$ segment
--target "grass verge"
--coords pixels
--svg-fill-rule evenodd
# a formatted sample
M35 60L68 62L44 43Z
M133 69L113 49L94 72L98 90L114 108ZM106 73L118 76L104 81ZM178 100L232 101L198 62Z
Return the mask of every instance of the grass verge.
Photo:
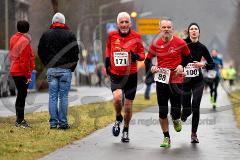
M71 129L65 131L61 130L50 130L48 121L49 117L48 112L37 112L25 115L26 120L31 124L32 128L24 129L15 127L15 117L0 118L0 159L3 160L7 159L16 160L31 160L39 158L55 150L82 138L88 135L94 131L98 129L102 128L106 126L110 123L114 121L115 117L113 108L112 101L107 101L109 102L104 102L92 104L70 107L68 116ZM146 108L157 104L156 94L153 94L150 101L144 100L144 95L137 95L134 102L133 111L136 112L140 111Z
M240 90L235 90L237 91L232 92L230 98L231 103L233 107L233 112L234 110L235 117L237 124L238 128L240 128Z

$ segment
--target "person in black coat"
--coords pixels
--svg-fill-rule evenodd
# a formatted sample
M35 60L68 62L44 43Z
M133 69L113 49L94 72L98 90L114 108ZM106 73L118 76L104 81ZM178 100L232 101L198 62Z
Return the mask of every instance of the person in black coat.
M150 96L151 88L152 83L154 83L154 76L149 67L149 65L145 65L145 70L146 76L145 80L146 88L144 94L144 96L146 100L150 100ZM152 63L151 61L150 63Z
M181 119L184 123L191 114L193 114L192 117L192 126L191 143L199 143L199 141L197 137L197 131L199 122L200 114L200 105L204 87L203 78L202 71L201 73L201 68L211 69L214 67L214 63L208 50L205 45L204 45L200 42L199 41L200 33L200 29L197 23L191 23L188 28L187 32L188 36L185 40L190 50L191 59L190 62L187 67L184 68L186 74L185 79L185 81L183 85L183 89L182 104L183 108L181 118ZM206 58L206 63L201 62L202 57Z
M49 86L49 97L50 129L54 129L58 127L61 129L66 129L70 128L68 122L67 116L68 106L68 94L70 89L72 76L72 72L75 70L78 60L79 49L75 35L71 32L65 23L65 19L64 15L60 13L56 13L52 19L52 23L49 30L44 33L43 34L39 42L38 49L38 53L39 57L44 65L47 69L47 78ZM59 100L59 108L58 105L58 98Z

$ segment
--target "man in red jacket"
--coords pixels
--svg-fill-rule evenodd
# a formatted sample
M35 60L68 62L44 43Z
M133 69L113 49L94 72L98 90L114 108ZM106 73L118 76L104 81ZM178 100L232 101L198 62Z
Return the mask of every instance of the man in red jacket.
M17 28L18 32L11 37L10 40L10 64L11 62L10 69L10 73L13 78L14 81L17 89L18 90L17 95L15 106L16 110L16 127L20 127L25 128L31 127L29 125L24 118L25 98L26 100L28 86L31 81L31 75L33 70L35 66L34 61L34 54L31 47L30 43L30 39L26 33L29 31L29 24L27 21L23 20L22 21L18 21L17 26Z
M124 118L124 124L123 133L121 141L124 142L129 142L128 132L129 130L129 123L131 119L132 115L132 104L135 97L137 85L137 61L143 61L145 57L143 44L140 35L136 32L131 29L131 23L129 14L125 12L120 12L117 18L117 22L118 30L113 32L109 33L108 40L106 48L106 57L105 64L107 73L110 75L111 81L111 89L113 93L113 101L116 113L116 121L112 129L113 136L118 136L120 132L120 124L122 123L123 117L121 114L122 106L122 96L124 96L124 109L125 113Z

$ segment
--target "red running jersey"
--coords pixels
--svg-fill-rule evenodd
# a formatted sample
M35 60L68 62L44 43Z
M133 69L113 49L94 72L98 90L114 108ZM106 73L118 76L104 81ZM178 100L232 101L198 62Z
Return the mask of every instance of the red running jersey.
M120 35L118 31L114 31L110 33L109 32L108 39L106 49L106 57L110 57L111 64L110 69L111 74L120 75L127 75L132 74L137 72L137 62L131 62L131 51L140 56L139 60L137 61L143 61L145 58L143 43L140 35L136 32L134 31L132 29L128 35L123 37L121 36Z
M170 81L168 82L173 83L182 83L184 79L184 75L180 74L176 74L174 71L178 65L180 65L182 62L182 57L184 56L188 56L190 53L190 51L185 41L177 37L173 36L173 38L170 42L166 43L160 38L155 41L150 45L149 50L147 56L147 58L151 59L152 58L156 56L157 56L157 64L159 68L166 68L171 70Z

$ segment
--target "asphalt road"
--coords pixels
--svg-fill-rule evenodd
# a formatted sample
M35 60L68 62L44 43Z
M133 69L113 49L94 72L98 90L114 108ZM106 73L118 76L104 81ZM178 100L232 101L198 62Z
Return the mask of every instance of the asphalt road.
M136 114L134 114L129 131L131 141L127 145L120 142L121 135L117 138L112 136L111 130L112 124L104 128L97 131L81 140L77 141L70 145L64 147L40 159L43 160L91 160L97 160L95 159L104 160L134 160L132 159L144 160L148 159L155 160L180 160L184 159L209 160L223 160L225 159L238 160L240 156L240 131L236 126L236 124L229 100L226 94L220 86L219 91L219 97L216 111L212 110L210 103L210 98L208 93L204 94L201 105L201 112L200 123L198 131L198 135L200 143L195 145L190 143L191 127L191 117L184 123L182 131L178 133L175 132L172 125L170 127L170 132L172 144L171 148L167 149L160 148L159 146L163 139L163 138L158 121L158 113L157 106Z

